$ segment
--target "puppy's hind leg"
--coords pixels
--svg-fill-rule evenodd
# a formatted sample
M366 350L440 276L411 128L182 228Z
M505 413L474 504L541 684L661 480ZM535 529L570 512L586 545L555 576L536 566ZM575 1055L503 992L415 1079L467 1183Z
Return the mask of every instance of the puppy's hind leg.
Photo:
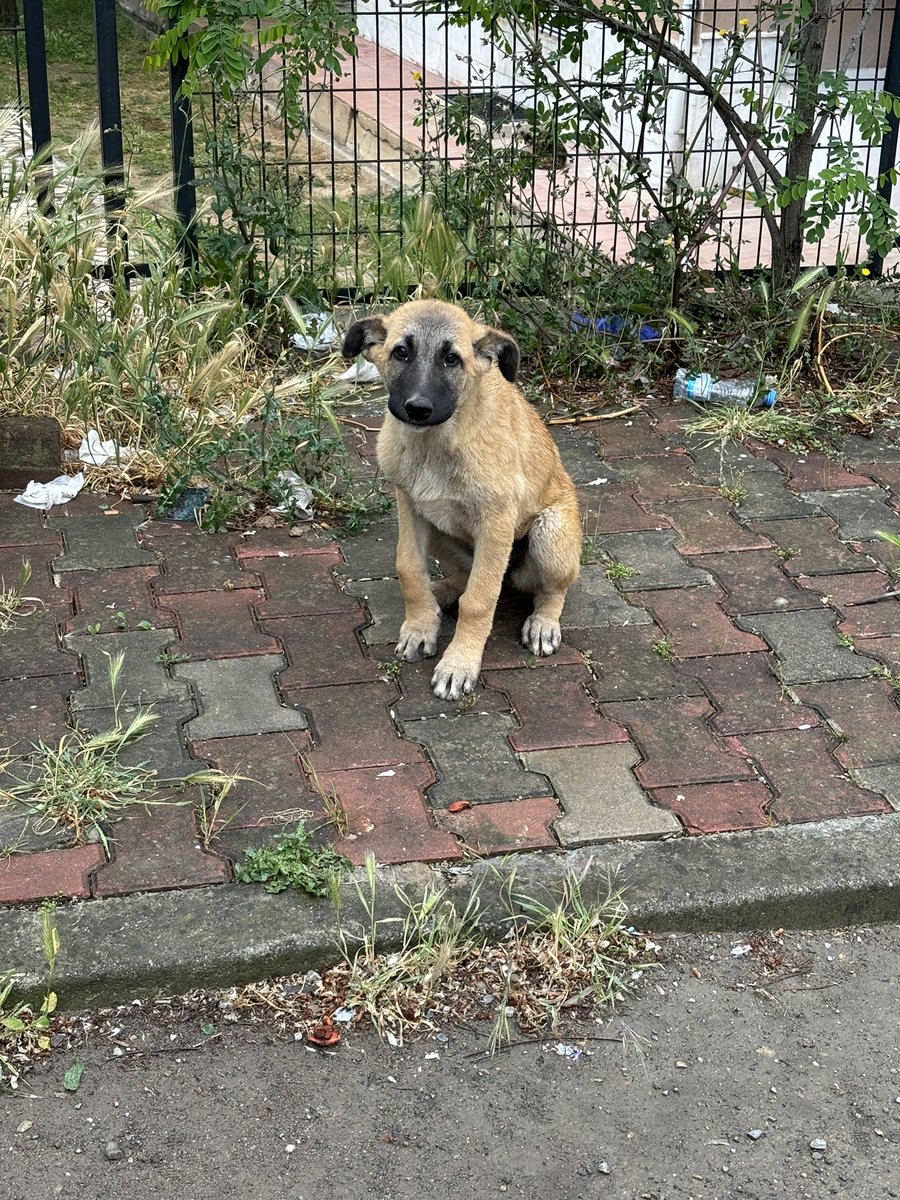
M511 581L516 588L534 594L534 610L522 626L521 642L537 657L555 653L561 642L560 618L568 589L577 577L580 568L581 528L577 502L551 506L538 515L529 534L528 550L523 564L512 576Z
M442 609L450 609L467 588L473 558L472 553L460 543L439 531L435 530L431 535L430 554L439 561L442 567L447 573L444 578L432 582L431 588L437 602Z

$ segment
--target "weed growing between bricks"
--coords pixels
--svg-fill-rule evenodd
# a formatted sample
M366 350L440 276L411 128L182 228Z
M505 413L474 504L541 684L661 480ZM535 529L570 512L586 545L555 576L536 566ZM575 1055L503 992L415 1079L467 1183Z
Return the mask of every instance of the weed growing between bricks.
M29 754L13 758L0 752L0 769L14 782L6 788L0 788L0 803L14 806L23 813L23 830L28 824L37 835L68 831L73 846L99 841L108 852L111 826L135 805L180 804L188 802L158 796L156 771L147 765L126 765L119 760L123 748L138 740L158 718L149 708L140 708L126 724L122 719L118 683L124 660L122 653L109 656L108 674L113 701L113 727L91 735L77 729L62 736L56 744L34 743ZM208 768L188 774L177 786L204 785L213 789L213 795L230 787L236 778ZM4 853L16 852L17 846L0 847Z
M25 589L31 576L31 566L29 561L24 559L17 583L8 585L4 578L0 575L0 634L7 634L13 625L16 615L22 615L43 603L37 598L26 595Z

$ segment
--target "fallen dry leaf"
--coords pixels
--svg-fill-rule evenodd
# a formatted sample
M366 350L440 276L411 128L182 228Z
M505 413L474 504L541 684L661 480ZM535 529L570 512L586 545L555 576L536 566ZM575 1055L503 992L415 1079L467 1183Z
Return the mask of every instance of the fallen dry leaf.
M472 806L471 802L463 800L460 800L449 803L447 811L450 813L457 813L471 808Z

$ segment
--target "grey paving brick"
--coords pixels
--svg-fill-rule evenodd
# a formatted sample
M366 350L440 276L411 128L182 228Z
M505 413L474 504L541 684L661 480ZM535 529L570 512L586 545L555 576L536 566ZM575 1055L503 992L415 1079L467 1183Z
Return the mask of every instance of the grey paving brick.
M176 665L173 670L179 684L192 686L201 715L188 723L185 733L192 742L224 737L306 729L309 724L304 713L281 704L275 687L274 676L285 669L286 661L282 655L258 655L228 659L204 660Z
M706 571L690 566L674 547L677 534L672 530L657 531L643 531L603 536L597 539L598 546L605 554L631 568L634 572L629 578L616 581L618 589L625 592L662 588L697 586L714 582Z
M783 560L782 568L788 576L833 574L872 570L872 564L864 555L856 553L840 540L828 517L803 517L793 520L752 521L751 528L767 537L782 551Z
M189 698L189 690L186 685L173 679L158 658L163 650L177 640L177 632L172 629L155 629L93 635L85 634L68 634L64 640L66 647L80 656L85 673L86 686L73 694L71 704L73 711L111 707L114 699L109 675L111 658L121 653L123 661L117 687L118 702L145 705L152 702L177 701Z
M559 430L554 433L554 439L558 447L563 464L576 486L589 485L600 477L612 483L628 478L627 467L620 466L614 467L602 460L598 441L593 434L568 430Z
M564 630L602 628L613 626L640 625L652 623L652 619L644 609L628 603L617 588L606 576L606 564L589 564L582 567L578 577L568 592L561 619L561 625Z
M337 574L351 580L383 579L397 576L395 561L397 537L397 515L392 513L385 517L372 521L362 533L341 537L339 543L345 562L335 569Z
M779 661L779 676L788 687L794 684L866 677L871 674L871 664L868 659L855 655L851 649L840 644L835 629L837 614L826 610L808 610L791 612L764 614L736 618L736 623L742 628L761 635L774 651Z
M832 517L838 525L838 536L845 541L871 540L875 538L881 530L900 536L900 516L888 505L886 493L878 486L867 488L806 492L804 498L817 505Z
M37 820L28 806L14 799L0 801L0 860L9 854L44 851L69 846L73 842L72 831L63 826L49 826ZM0 772L0 788L9 789L28 776L25 761L21 760L11 764L9 772Z
M620 839L650 839L681 832L681 826L670 811L654 806L634 777L632 769L640 760L640 753L630 742L617 744L533 752L522 755L527 767L542 771L548 775L563 805L566 814L554 823L555 832L565 848Z
M531 797L551 797L553 789L545 776L522 768L508 743L508 734L517 727L513 717L502 714L471 714L452 719L435 718L403 723L403 736L424 745L432 758L439 778L426 792L429 803L442 808L457 800L466 800L475 803L492 803Z
M140 737L125 744L117 755L118 761L127 766L144 766L154 771L160 782L178 781L207 765L188 756L184 732L185 722L197 716L197 709L191 698L181 702L155 703L145 707L157 718ZM120 705L118 713L111 707L87 710L80 714L78 721L79 728L91 733L101 733L115 728L117 720L121 727L126 727L140 710L137 706Z
M136 530L144 521L144 513L139 509L113 515L93 513L81 516L49 518L48 527L62 533L65 551L53 561L53 570L58 572L147 565L157 565L156 555L139 545Z
M858 769L852 772L855 782L861 786L881 794L896 811L900 812L900 764L894 763L886 765Z
M394 646L398 640L405 613L405 607L399 584L395 578L374 580L351 580L344 586L345 593L364 600L373 622L359 633L363 643L370 646ZM441 625L441 636L452 635L453 622L444 616Z
M850 463L884 462L900 462L900 439L897 431L881 427L870 437L851 435L845 438L842 448L843 457Z
M737 516L741 521L760 520L787 520L816 515L817 510L814 503L801 499L789 489L785 477L776 468L774 472L748 471L735 477L734 483L743 493L737 509ZM753 460L760 463L766 460Z
M695 473L702 482L714 485L724 484L729 487L737 482L745 486L743 476L750 474L773 474L785 479L776 464L756 456L742 443L730 441L720 445L717 441L710 445L708 435L686 435L685 444L693 461Z

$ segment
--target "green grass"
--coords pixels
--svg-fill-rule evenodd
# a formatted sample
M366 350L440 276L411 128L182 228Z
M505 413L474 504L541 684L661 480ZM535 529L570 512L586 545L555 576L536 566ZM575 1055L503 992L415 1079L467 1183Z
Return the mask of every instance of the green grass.
M315 846L310 839L310 835L301 821L294 832L282 834L275 845L246 851L244 861L235 867L235 876L240 883L261 883L267 892L274 893L295 889L317 897L326 897L331 893L334 879L350 868L349 860L333 851L330 846Z
M98 120L96 57L92 4L87 0L44 0L46 48L52 131L55 140L74 140ZM137 181L171 173L167 78L164 71L146 72L143 63L153 35L119 10L117 14L123 134L126 164ZM11 38L3 35L0 39L0 106L16 102ZM24 65L24 37L20 41L23 89L26 85Z

